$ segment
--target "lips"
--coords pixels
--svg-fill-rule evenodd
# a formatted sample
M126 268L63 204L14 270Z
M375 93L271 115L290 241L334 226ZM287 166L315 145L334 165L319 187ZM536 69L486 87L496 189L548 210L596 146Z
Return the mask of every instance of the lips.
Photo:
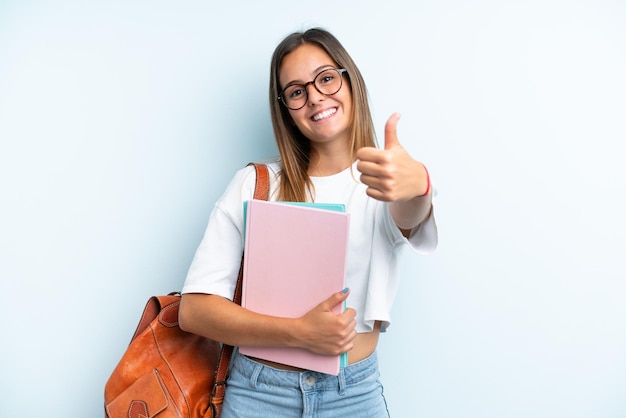
M312 120L316 122L326 119L332 116L337 112L337 108L333 107L325 110L321 112L317 113L311 117Z

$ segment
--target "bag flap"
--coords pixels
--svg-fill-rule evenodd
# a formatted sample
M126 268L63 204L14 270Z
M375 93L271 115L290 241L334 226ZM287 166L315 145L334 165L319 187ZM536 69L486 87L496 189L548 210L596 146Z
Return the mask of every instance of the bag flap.
M160 379L158 370L154 369L151 373L146 373L120 394L111 402L106 406L107 416L113 418L150 418L154 417L168 407L168 394Z

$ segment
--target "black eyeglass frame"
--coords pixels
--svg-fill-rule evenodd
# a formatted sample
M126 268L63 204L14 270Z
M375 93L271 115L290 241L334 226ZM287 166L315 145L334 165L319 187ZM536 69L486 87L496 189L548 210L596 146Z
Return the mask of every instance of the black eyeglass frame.
M312 84L317 91L321 94L327 96L331 96L339 92L343 85L343 74L348 72L348 70L344 68L326 68L318 73L313 80L303 84L294 83L289 85L282 90L280 94L277 98L284 106L291 110L298 110L304 107L308 101L308 86ZM319 76L330 70L336 70L339 74L340 80L340 84L338 89L334 93L328 94L322 92L315 83ZM292 108L288 106L284 98L284 91L293 86L301 86L305 94L305 99L303 102L302 106L296 108Z

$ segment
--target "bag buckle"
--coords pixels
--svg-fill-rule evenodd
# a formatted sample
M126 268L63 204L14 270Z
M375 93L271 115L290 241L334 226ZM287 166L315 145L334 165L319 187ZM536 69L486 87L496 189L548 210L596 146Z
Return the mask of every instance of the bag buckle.
M220 386L222 387L222 391L221 392L223 397L224 390L225 392L226 381L218 381L214 383L212 390L211 396L213 397L217 396L218 386Z

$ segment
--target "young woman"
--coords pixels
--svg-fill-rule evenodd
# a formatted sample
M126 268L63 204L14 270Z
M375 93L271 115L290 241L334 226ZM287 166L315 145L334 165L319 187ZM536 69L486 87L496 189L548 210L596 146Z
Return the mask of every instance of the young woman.
M432 209L432 189L426 168L406 152L396 135L397 114L391 115L385 127L384 148L377 148L365 84L356 65L338 40L327 31L316 28L288 35L277 47L272 57L270 79L270 104L273 127L281 159L269 164L271 191L269 200L343 203L350 214L350 238L345 291L334 294L302 317L294 319L265 316L246 310L232 301L243 249L243 202L252 197L255 181L254 167L246 167L237 173L213 209L205 235L196 253L184 285L179 317L183 329L235 346L275 346L302 347L317 353L335 355L347 352L349 363L337 377L234 354L222 412L222 417L389 417L380 382L375 350L381 333L390 325L390 310L398 285L396 267L398 251L406 245L423 254L432 251L437 245L437 230ZM338 315L330 310L345 300L349 309Z

